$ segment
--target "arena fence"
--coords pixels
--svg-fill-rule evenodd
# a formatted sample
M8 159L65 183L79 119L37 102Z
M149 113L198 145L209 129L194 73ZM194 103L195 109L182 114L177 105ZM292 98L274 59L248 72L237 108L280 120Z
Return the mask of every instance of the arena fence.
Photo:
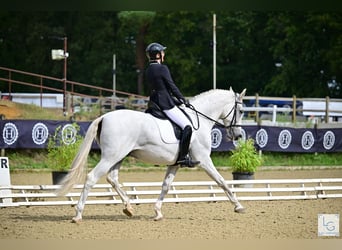
M227 184L231 187L232 191L237 198L242 201L252 201L313 199L342 198L342 178L326 178L324 179L277 179L267 180L227 181ZM0 186L0 207L41 206L75 205L79 198L83 185L75 185L72 191L64 196L58 196L53 192L60 186L56 185L12 185L8 186ZM164 202L172 202L176 203L185 202L215 202L228 200L222 189L213 181L183 181L173 183L167 196L165 197ZM122 186L130 197L132 204L154 203L160 194L162 182L123 182ZM121 204L122 202L116 191L115 192L110 184L96 184L89 194L86 204L100 204L104 205L113 204Z

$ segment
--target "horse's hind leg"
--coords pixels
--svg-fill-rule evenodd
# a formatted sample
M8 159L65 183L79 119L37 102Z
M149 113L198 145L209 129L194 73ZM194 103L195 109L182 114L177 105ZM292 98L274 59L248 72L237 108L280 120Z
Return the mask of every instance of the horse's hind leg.
M133 216L133 212L134 212L129 199L126 193L120 186L119 179L118 175L119 171L122 161L121 161L115 165L108 173L107 178L107 180L113 187L117 192L121 198L122 202L123 200L124 207L123 211L126 215L130 217Z
M168 166L166 174L162 185L162 189L159 197L156 203L154 208L156 215L154 218L155 222L156 221L162 220L163 216L161 212L162 203L165 196L168 192L176 174L178 169L179 169L179 166Z
M101 160L97 165L87 176L86 182L85 184L78 203L76 207L76 216L71 221L76 223L82 220L82 215L87 197L90 190L97 182L107 171L110 167L111 166L108 162Z

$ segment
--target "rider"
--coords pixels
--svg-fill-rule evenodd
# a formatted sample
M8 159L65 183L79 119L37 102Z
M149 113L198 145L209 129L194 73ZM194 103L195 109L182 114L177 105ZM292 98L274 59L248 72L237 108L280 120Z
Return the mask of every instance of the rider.
M188 153L192 132L192 126L189 120L177 106L181 104L189 105L188 101L183 96L178 88L175 84L172 78L169 70L167 66L163 64L164 60L165 52L166 47L158 43L150 43L146 49L146 54L149 60L149 65L146 71L147 82L149 82L151 91L150 97L150 101L152 101L159 106L161 110L165 113L167 117L179 126L182 130L182 135L180 141L180 147L178 159L176 163L184 167L193 167L201 162L195 161L191 159Z

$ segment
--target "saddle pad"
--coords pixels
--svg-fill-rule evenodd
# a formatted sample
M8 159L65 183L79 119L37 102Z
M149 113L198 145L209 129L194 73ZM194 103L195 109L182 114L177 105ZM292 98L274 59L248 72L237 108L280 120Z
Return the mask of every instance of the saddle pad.
M169 144L174 144L179 143L179 141L176 137L174 131L174 130L169 120L163 120L153 117L153 119L157 125L158 129L159 129L159 133L163 142Z

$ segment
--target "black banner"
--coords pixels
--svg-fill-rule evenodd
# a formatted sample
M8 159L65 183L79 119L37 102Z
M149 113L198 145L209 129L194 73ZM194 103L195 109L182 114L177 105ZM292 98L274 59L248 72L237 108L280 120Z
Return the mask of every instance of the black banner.
M342 128L317 129L305 128L275 127L271 126L243 126L243 138L255 138L257 148L263 151L276 152L342 152ZM0 120L0 130L2 134L0 141L0 148L24 149L47 148L48 138L55 133L56 128L60 126L62 130L71 131L64 134L72 136L76 133L72 123L65 121L43 120ZM227 151L232 150L235 146L233 142L227 140L225 129L214 127L211 132L212 144L212 151ZM84 136L91 122L77 122L80 134ZM94 141L92 149L98 149L98 146Z
M342 128L317 129L303 128L277 127L269 126L243 126L243 138L253 138L256 142L257 149L270 152L299 152L303 153L308 152L338 152L342 151ZM214 127L211 133L212 141L212 151L227 151L232 150L235 146L233 142L226 140L226 133L224 129Z

